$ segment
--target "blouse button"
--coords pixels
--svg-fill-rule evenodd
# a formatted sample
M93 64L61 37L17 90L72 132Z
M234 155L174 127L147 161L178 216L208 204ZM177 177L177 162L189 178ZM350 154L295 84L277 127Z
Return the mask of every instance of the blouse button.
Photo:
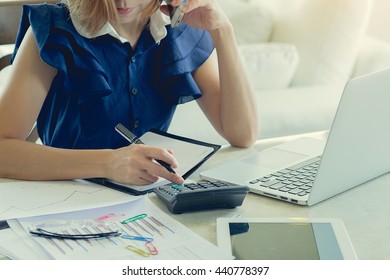
M139 120L135 120L134 123L134 128L138 128L139 124Z
M137 88L135 87L133 87L131 91L132 93L132 95L136 96L138 91L137 92Z
M133 57L135 56L131 57L131 62L134 63L135 63L135 57Z

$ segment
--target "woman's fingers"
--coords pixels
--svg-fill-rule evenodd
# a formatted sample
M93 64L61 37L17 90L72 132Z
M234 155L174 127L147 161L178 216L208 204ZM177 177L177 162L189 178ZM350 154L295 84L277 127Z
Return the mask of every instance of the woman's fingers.
M184 179L178 174L173 173L169 171L155 160L159 160L163 161L175 168L177 167L177 163L171 152L157 147L153 147L145 145L131 145L114 151L113 159L110 162L110 169L109 173L111 178L123 183L139 185L147 185L156 182L160 177L175 183L180 184L184 182Z

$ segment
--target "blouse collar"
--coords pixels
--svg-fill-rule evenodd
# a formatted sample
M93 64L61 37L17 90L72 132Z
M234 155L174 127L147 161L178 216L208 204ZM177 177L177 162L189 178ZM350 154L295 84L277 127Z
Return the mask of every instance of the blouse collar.
M150 18L149 28L152 36L154 38L155 42L159 44L162 39L167 35L166 25L170 23L169 17L164 14L158 9ZM84 29L80 23L79 19L75 16L71 14L71 19L74 26L77 32L82 36L89 39L95 38L104 35L110 35L115 38L119 40L123 43L128 42L128 40L120 36L111 24L108 21L96 34L91 34Z

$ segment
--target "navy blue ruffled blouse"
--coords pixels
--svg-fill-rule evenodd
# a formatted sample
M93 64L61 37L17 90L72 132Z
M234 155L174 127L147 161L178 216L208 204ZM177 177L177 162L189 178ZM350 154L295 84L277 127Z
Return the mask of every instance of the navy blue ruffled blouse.
M147 26L143 31L134 50L128 42L124 43L108 34L90 39L81 36L73 26L67 7L63 4L52 5L40 4L24 6L20 27L16 42L15 55L27 29L31 26L41 57L45 62L58 70L37 120L38 133L43 143L52 147L83 149L118 148L129 144L114 129L118 123L122 123L139 136L153 128L167 131L177 105L200 97L201 93L191 74L195 70L207 60L214 48L209 32L189 27L182 23L176 30L167 25L167 35L158 45L154 40Z

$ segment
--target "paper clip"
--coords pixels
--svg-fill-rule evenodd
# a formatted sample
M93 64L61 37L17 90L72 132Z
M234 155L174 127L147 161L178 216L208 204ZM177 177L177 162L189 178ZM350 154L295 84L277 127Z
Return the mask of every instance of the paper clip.
M120 222L123 224L127 224L131 222L145 218L148 215L144 214L141 214L136 216L123 220L125 221Z
M153 238L146 237L140 236L134 236L126 234L122 234L120 235L122 238L138 241L142 241L149 242L153 241Z
M148 250L151 255L156 255L158 254L158 250L157 249L153 244L153 243L149 241L150 242L146 242L145 245L146 246Z
M131 245L129 245L125 247L127 248L127 249L132 251L141 256L145 257L149 257L151 254L143 250L133 246Z

